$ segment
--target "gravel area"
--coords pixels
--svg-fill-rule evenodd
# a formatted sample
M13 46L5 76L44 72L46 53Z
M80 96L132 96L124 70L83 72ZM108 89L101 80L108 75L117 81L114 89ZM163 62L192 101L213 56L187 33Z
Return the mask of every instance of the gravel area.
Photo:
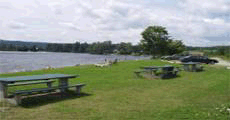
M219 61L220 62L215 65L227 66L225 67L230 67L230 61L227 61L217 57L214 57L210 59L215 59Z

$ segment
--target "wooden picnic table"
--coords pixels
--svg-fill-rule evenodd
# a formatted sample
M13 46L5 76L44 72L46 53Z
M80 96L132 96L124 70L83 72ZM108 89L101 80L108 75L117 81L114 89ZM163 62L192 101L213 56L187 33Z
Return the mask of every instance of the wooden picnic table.
M166 66L150 66L140 67L143 68L145 70L149 71L151 75L157 77L155 76L159 76L156 74L156 70L157 72L160 68L162 71L161 75L160 73L161 78L172 77L176 76L178 71L176 70L174 73L174 66L168 65L164 65Z
M59 84L58 87L60 88L61 92L65 92L67 90L68 86L68 79L70 78L74 78L78 77L78 75L74 75L60 74L45 74L41 75L25 76L10 77L4 78L0 78L0 99L2 98L6 98L7 96L7 88L9 85L9 84L13 85L17 83L24 85L22 84L23 82L25 86L26 85L30 84L34 84L32 83L37 84L34 82L30 82L31 81L47 81L48 83L48 80L53 79L57 79L59 80ZM25 83L26 81L27 83ZM29 81L30 83L28 83ZM36 82L38 83L40 82Z
M166 65L162 66L145 66L140 68L149 69L156 69L163 68L174 67L171 65Z
M174 66L166 65L164 66L150 66L140 67L146 70L149 70L153 72L154 71L161 69L163 69L163 71L167 71L168 69L166 68L170 68Z
M145 67L140 67L147 70L149 70L158 69L164 67L162 66L143 66Z
M200 66L201 63L199 62L184 62L186 63L182 63L183 67L185 71L193 71L191 72L196 71L203 70L203 67ZM190 66L191 66L191 67L190 68Z

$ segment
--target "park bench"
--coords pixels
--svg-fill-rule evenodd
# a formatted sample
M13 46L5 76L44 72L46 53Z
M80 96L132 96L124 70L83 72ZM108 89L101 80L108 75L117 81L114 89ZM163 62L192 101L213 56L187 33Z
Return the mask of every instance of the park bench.
M24 96L36 94L53 92L59 89L61 92L62 93L67 92L68 90L68 88L72 88L75 87L75 93L80 94L80 91L83 86L85 86L85 84L82 84L68 85L68 79L78 77L75 75L55 74L46 74L44 75L25 76L14 77L2 78L0 78L0 99L3 98L8 98L7 87L22 86L26 85L43 84L47 84L47 87L43 88L34 88L27 90L17 90L12 93L13 97L14 95L13 103L15 103L17 105L21 103L21 97ZM54 80L49 80L51 79L58 79L59 81L59 82L58 86L52 86L52 83L56 81Z

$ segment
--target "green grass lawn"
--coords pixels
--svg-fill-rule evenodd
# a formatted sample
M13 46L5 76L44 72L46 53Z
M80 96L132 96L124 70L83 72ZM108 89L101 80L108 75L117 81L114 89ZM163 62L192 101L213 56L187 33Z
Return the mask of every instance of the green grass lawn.
M125 120L129 119L146 120L181 120L185 119L194 120L225 120L230 119L228 111L225 110L230 107L230 74L230 70L227 70L222 67L217 67L205 65L205 71L201 72L180 72L180 77L164 80L149 80L142 78L136 78L133 72L141 66L165 65L171 63L162 62L158 60L145 60L141 61L131 61L121 62L110 67L99 68L92 65L68 67L50 70L41 70L30 72L23 72L11 74L2 74L0 77L11 76L31 75L52 73L73 74L79 74L81 78L75 78L70 80L71 83L83 83L87 84L82 90L85 94L85 96L77 97L78 96L73 96L62 98L54 96L38 97L32 97L24 99L24 106L12 107L5 114L1 113L3 119L10 120L21 120L60 119L71 120L75 119L84 120ZM28 89L32 87L42 87L42 85L32 85L34 86L11 88L8 90L13 91L16 89Z

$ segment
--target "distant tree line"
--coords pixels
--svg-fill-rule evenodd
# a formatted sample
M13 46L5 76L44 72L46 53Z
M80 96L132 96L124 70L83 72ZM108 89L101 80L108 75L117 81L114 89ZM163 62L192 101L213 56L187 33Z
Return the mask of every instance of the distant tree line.
M128 43L122 42L118 44L112 44L112 41L106 41L102 42L96 42L89 44L85 42L86 43L75 42L77 43L71 44L62 44L52 43L48 43L47 46L45 50L51 52L65 52L82 53L101 54L110 54L114 53L121 54L129 54L139 52L141 51L141 47L138 45L133 45L130 43Z
M39 51L43 51L45 50L41 47L37 47L36 45L30 46L32 47L25 45L20 45L8 44L0 43L0 51L34 51L34 52Z
M112 44L112 41L105 41L103 42L96 42L89 44L87 42L83 43L77 42L73 44L67 43L49 43L43 48L44 47L39 47L35 45L31 46L27 45L20 45L8 44L0 43L0 51L32 51L34 52L39 51L58 52L63 52L82 53L101 54L110 54L114 53L119 54L129 54L134 53L138 54L140 53L142 48L141 47L140 45L132 45L131 43L127 43L123 42L116 44Z

